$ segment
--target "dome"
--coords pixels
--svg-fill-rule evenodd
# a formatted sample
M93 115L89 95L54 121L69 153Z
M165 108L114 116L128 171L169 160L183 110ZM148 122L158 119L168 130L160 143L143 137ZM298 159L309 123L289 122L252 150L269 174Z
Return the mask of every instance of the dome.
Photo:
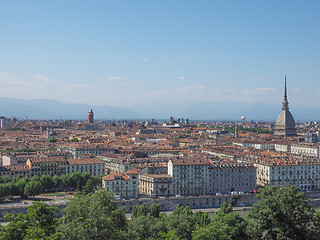
M282 110L279 115L276 122L274 134L277 135L281 135L290 136L297 135L296 133L295 122L293 117L289 110L287 98L287 93L286 80L286 76L285 78L285 84L284 99L282 103L283 107L282 106Z
M296 135L295 121L292 115L288 109L283 109L280 113L277 119L275 127L275 131L274 134L277 135L287 135L285 136L292 135Z

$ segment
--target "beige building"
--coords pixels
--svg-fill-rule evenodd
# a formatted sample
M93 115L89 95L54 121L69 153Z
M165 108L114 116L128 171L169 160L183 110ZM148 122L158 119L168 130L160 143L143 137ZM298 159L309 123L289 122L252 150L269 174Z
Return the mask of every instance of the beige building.
M219 193L242 192L251 192L257 189L256 178L256 169L253 164L238 163L224 162L220 162L210 166L209 175L209 193Z
M168 196L172 194L172 176L168 175L150 174L146 174L144 175L140 175L139 178L139 193L151 196Z
M99 176L105 173L105 166L104 162L100 160L95 158L90 158L82 159L78 158L80 159L67 159L66 174L71 174L74 172L79 172L81 173L86 172L91 174L92 175Z
M139 193L139 186L138 188L139 182L138 183L139 172L137 171L132 169L124 173L120 173L114 172L102 178L102 187L107 191L111 191L116 195L126 198L136 197Z
M36 175L41 176L46 174L47 175L52 175L50 176L58 175L62 175L66 173L66 168L67 162L65 158L66 157L54 157L40 156L36 156L38 157L29 158L26 163L26 164L31 170L31 176L35 176Z

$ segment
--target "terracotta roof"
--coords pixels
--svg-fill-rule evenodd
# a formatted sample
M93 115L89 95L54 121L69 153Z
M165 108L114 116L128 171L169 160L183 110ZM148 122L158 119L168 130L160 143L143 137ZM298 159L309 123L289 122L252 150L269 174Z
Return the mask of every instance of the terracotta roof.
M140 172L135 169L131 169L126 172L128 174L140 174L138 173Z

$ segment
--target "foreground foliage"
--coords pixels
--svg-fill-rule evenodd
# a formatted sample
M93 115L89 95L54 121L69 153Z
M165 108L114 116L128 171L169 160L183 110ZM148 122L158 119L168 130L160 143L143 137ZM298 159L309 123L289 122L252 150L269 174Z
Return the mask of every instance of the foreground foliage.
M297 240L301 239L320 239L320 232L319 215L309 204L297 187L291 186L285 188L269 187L265 188L259 195L260 201L253 205L250 212L249 217L253 219L252 224L250 224L251 234L255 239L293 239Z
M19 214L6 216L6 220L11 222L6 228L2 228L0 232L0 239L64 239L71 240L102 239L173 240L183 239L190 240L208 240L277 239L320 239L320 227L319 216L310 205L296 187L290 187L278 189L277 187L266 187L259 195L260 200L250 210L249 219L244 219L236 212L232 212L232 206L224 203L211 221L207 213L199 212L193 213L189 207L178 207L168 216L160 212L160 204L153 204L149 206L145 204L134 206L132 211L131 220L127 220L124 208L118 208L113 195L109 192L101 191L91 194L78 194L71 200L63 211L63 217L57 220L56 215L56 208L48 207L42 203L34 203L28 210L26 215Z

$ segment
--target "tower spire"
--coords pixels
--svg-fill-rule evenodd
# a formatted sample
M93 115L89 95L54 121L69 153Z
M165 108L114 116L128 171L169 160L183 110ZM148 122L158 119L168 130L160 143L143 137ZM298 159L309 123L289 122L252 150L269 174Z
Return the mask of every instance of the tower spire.
M287 93L287 89L286 78L286 74L285 77L285 84L284 95L284 99L282 104L283 104L282 110L283 109L284 110L288 110L288 106Z

